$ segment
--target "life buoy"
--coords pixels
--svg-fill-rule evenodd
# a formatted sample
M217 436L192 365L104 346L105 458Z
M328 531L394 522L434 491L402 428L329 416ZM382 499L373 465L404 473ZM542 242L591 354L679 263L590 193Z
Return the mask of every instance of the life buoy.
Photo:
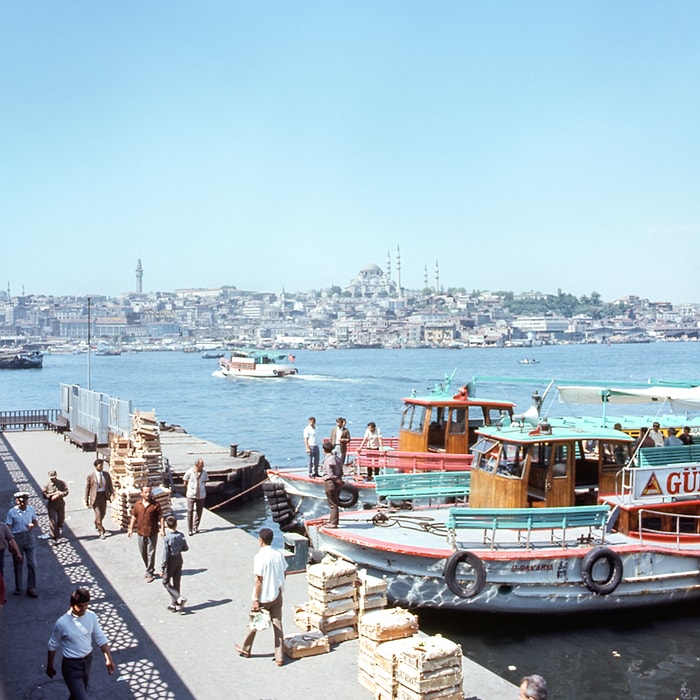
M613 592L622 580L623 570L623 565L620 556L612 550L606 547L596 547L588 552L584 557L582 561L582 579L585 586L592 592L599 595L607 595ZM607 576L604 580L597 580L593 578L593 570L596 564L602 560L606 561L608 566L609 572Z
M444 577L448 587L456 596L467 599L471 598L479 594L485 585L486 579L486 571L482 560L472 552L462 550L453 553L447 560L444 571ZM457 569L461 564L465 564L470 567L473 573L473 580L466 582L458 580Z
M353 485L345 483L341 488L338 494L338 502L341 507L348 508L356 505L359 499L359 490Z

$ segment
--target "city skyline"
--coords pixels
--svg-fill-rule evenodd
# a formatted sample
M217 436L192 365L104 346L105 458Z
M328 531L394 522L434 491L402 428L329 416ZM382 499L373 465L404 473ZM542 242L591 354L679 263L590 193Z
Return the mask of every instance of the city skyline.
M401 287L419 290L438 264L440 286L555 294L559 288L580 297L596 291L607 301L630 295L677 304L700 298L692 251L700 230L700 95L700 51L693 31L700 21L700 5L693 2L498 2L493 4L386 2L276 4L208 1L194 5L180 1L60 4L39 0L33 4L6 3L0 11L3 105L0 115L1 281L16 294L117 295L135 290L134 261L143 260L143 291L229 286L260 291L305 291L344 284L369 262L384 268L389 253L395 280L396 250L401 249Z

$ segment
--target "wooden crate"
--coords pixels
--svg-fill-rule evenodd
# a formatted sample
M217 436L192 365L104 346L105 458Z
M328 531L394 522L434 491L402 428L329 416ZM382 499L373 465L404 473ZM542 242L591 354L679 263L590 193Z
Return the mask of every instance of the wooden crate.
M412 636L418 631L418 620L416 616L408 611L401 608L390 608L366 613L362 618L359 625L360 636L366 637L374 641L380 642Z
M312 631L294 635L289 635L284 637L284 653L289 657L293 659L316 655L326 653L330 651L330 643L328 637L320 632Z

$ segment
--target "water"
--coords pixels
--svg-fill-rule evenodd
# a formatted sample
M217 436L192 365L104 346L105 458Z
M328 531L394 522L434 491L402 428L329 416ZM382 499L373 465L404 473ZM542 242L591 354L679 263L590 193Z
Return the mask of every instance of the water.
M529 349L295 351L301 375L283 380L224 379L216 372L216 361L185 353L147 353L90 357L90 388L132 401L135 408L156 411L159 420L179 424L192 433L221 445L237 443L241 449L255 448L264 452L273 466L299 466L305 462L302 431L310 415L315 415L322 433L327 435L339 415L346 417L352 436L361 436L368 421L373 419L385 435L396 435L402 409L401 397L426 390L456 369L453 385L455 390L475 374L576 379L644 380L651 378L678 379L700 378L700 343L668 343L636 345L552 346ZM516 684L522 675L537 672L549 679L551 698L599 698L670 699L700 695L700 607L600 617L545 619L421 613L421 628L428 632L440 632L462 644L465 654ZM60 382L87 385L87 356L46 355L43 370L0 372L0 410L58 408ZM518 413L528 408L533 386L515 385L506 389L490 385L479 389L479 395L515 400ZM237 524L252 530L270 522L262 500L230 512ZM545 400L545 414L562 415L567 407ZM518 365L522 357L537 357L539 365Z

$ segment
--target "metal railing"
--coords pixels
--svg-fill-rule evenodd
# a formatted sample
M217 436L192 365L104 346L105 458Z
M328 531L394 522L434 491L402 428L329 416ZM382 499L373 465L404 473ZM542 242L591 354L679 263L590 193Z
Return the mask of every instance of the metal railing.
M644 535L668 538L675 543L676 549L680 549L682 544L690 541L697 542L700 522L700 516L683 513L676 513L662 510L640 509L638 512L638 531L641 544L644 544ZM671 519L673 526L672 528L662 529L656 530L648 526L648 519L651 517L658 517L661 522L664 519ZM683 531L681 528L682 521L694 523L691 531ZM643 526L643 520L647 517L647 527Z
M11 430L45 430L50 428L50 423L58 417L59 413L59 409L41 409L39 410L26 410L0 411L0 431Z

